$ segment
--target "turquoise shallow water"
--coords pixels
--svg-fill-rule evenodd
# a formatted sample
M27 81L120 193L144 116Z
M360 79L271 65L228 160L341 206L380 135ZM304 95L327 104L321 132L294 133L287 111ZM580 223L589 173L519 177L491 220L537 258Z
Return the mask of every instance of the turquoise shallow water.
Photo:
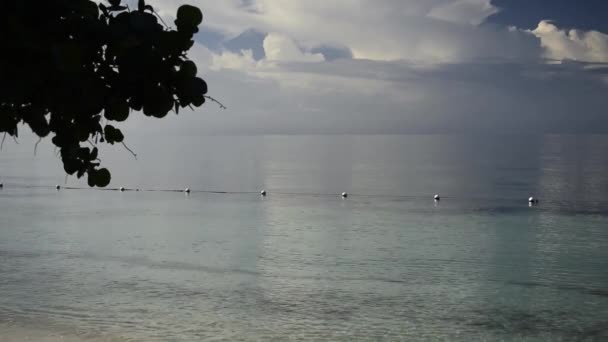
M125 168L113 186L173 188L185 184L195 190L222 190L251 193L266 187L270 195L263 199L256 193L213 194L202 193L53 190L57 178L35 175L44 159L32 160L8 153L0 161L5 186L0 195L0 329L14 333L14 327L72 335L83 340L141 341L302 340L470 341L475 340L601 341L608 339L608 162L606 137L552 136L501 141L445 136L332 137L203 137L206 148L178 168L174 162L163 163L146 175L141 170L154 161L141 157L134 168ZM542 199L538 206L528 207L527 198L531 193ZM180 178L158 180L172 169ZM438 204L431 199L434 192L445 194ZM352 194L344 201L337 194L343 190ZM222 145L223 154L212 149Z

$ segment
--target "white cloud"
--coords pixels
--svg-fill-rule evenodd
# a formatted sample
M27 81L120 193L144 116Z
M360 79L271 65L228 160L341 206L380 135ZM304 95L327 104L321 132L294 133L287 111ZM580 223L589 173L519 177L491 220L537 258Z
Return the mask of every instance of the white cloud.
M202 110L203 114L180 129L194 131L260 133L293 133L340 132L376 133L522 130L527 131L586 131L608 126L602 110L608 105L605 94L608 90L606 67L591 68L588 63L549 64L541 58L572 59L584 62L605 62L606 35L598 32L565 31L548 22L541 22L536 30L530 31L479 24L497 10L486 0L365 0L305 1L253 0L246 9L237 1L190 0L204 10L206 25L233 37L248 29L269 33L263 41L265 58L255 61L251 50L211 52L197 45L200 66L210 66L202 74L209 83L211 93L230 108L225 112L217 111L211 103ZM353 52L353 59L326 61L322 55L309 52L320 45L344 46Z
M304 62L316 62L323 61L324 59L323 55L319 53L313 54L304 52L296 45L294 41L285 35L274 33L270 33L264 39L263 43L266 59L270 61L281 61Z
M457 62L468 61L478 58L530 58L538 55L538 41L531 33L477 25L498 10L487 0L310 0L306 1L276 0L255 0L245 9L238 0L215 1L209 0L189 0L193 4L199 6L205 14L204 25L224 33L229 36L235 36L248 29L255 29L262 32L271 32L285 36L308 49L322 45L344 46L351 50L355 58L378 60L397 60L401 59L436 62ZM173 13L182 0L163 0L164 13Z
M324 62L324 56L319 53L309 53L304 51L291 39L285 35L274 33L269 33L263 41L264 57L261 61L255 61L252 50L242 50L238 53L227 51L223 51L218 54L213 54L211 68L214 70L229 69L242 71L260 78L271 78L277 80L283 85L289 84L299 87L304 87L308 86L310 82L306 82L302 74L298 74L295 78L281 70L281 64L288 63Z
M560 29L553 23L545 20L540 22L535 30L532 31L541 41L542 46L545 50L545 55L547 58L560 60L569 59L586 62L599 62L608 63L608 35L596 31L564 30Z
M211 67L216 70L225 69L250 70L254 69L259 63L254 60L253 56L253 52L250 50L242 50L240 54L235 53L226 51L220 54L214 54Z
M488 17L498 12L498 9L491 4L490 0L457 0L452 2L433 7L430 11L428 15L430 17L456 23L475 25L479 25Z
M604 68L589 68L585 63L569 63L555 64L520 62L467 63L430 65L401 61L338 60L330 62L306 63L260 63L250 69L233 69L209 70L203 75L210 85L211 94L228 106L228 111L218 111L213 104L206 105L199 115L189 116L191 121L175 121L183 133L196 134L202 132L253 133L416 133L501 131L514 132L575 132L596 130L600 127L606 127L604 109L608 103L605 98L608 86L603 80L608 71Z

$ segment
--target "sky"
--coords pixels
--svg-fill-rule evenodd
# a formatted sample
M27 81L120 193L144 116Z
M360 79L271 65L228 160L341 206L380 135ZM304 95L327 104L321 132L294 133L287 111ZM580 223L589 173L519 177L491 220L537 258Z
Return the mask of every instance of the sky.
M180 134L274 134L359 133L363 134L504 132L559 133L607 133L608 75L608 2L601 0L237 0L148 0L170 24L179 5L187 2L203 9L204 21L189 56L199 67L199 73L209 84L210 94L229 107L224 111L210 102L198 110L160 124L143 124L149 129L176 132ZM142 125L137 119L127 125Z
M238 135L345 134L450 134L481 135L486 143L495 141L519 148L520 132L527 135L608 133L608 21L604 20L608 11L608 0L220 0L147 0L170 25L178 7L186 2L199 6L204 14L204 20L189 56L198 66L198 73L209 83L209 94L228 106L224 111L211 101L194 111L184 110L159 120L133 113L127 121L115 124L125 133L127 143L138 155L137 161L121 146L106 146L101 153L104 163L113 172L114 184L139 184L145 180L175 184L175 175L183 173L226 176L226 169L239 169L234 160L264 159L254 147L244 148ZM28 170L53 184L64 179L63 171L49 138L40 143L37 156L32 155L37 137L20 134L18 145L7 139L2 157L18 162L15 170ZM234 146L206 141L206 135L228 135L236 141ZM182 185L195 187L200 181Z

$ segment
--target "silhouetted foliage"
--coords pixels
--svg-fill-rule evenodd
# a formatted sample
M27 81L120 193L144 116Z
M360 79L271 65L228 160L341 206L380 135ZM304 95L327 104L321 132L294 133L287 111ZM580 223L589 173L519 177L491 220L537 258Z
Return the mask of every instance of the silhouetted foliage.
M19 123L25 123L41 138L52 135L52 141L59 149L64 168L68 174L80 177L87 173L89 185L103 187L109 184L111 176L107 169L101 168L96 145L100 143L123 143L123 133L108 121L125 121L133 111L141 111L147 116L162 118L171 110L178 112L180 107L200 106L205 102L207 89L205 81L197 76L196 64L187 58L186 53L194 45L193 37L203 19L201 11L196 7L185 5L178 9L175 22L176 29L166 28L151 6L140 0L137 9L130 9L122 5L120 0L109 0L108 6L87 0L2 0L0 5L0 131L17 138Z

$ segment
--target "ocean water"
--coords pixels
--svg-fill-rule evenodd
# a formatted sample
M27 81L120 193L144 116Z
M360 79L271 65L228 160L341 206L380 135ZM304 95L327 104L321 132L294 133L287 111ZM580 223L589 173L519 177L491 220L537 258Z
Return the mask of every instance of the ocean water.
M135 141L131 147L139 153L136 161L123 151L105 151L114 176L111 187L124 186L142 191L54 190L55 183L79 188L83 182L64 178L50 146L41 144L35 158L26 143L8 147L0 153L0 176L5 186L0 192L0 341L512 341L608 341L608 136L440 136L410 135L406 136L290 136L188 137ZM541 199L539 205L529 206L526 199L532 195ZM181 189L191 187L192 193L145 190ZM441 202L432 201L434 192L442 195ZM350 193L347 199L339 198L342 191ZM268 191L266 198L259 195L261 188Z

